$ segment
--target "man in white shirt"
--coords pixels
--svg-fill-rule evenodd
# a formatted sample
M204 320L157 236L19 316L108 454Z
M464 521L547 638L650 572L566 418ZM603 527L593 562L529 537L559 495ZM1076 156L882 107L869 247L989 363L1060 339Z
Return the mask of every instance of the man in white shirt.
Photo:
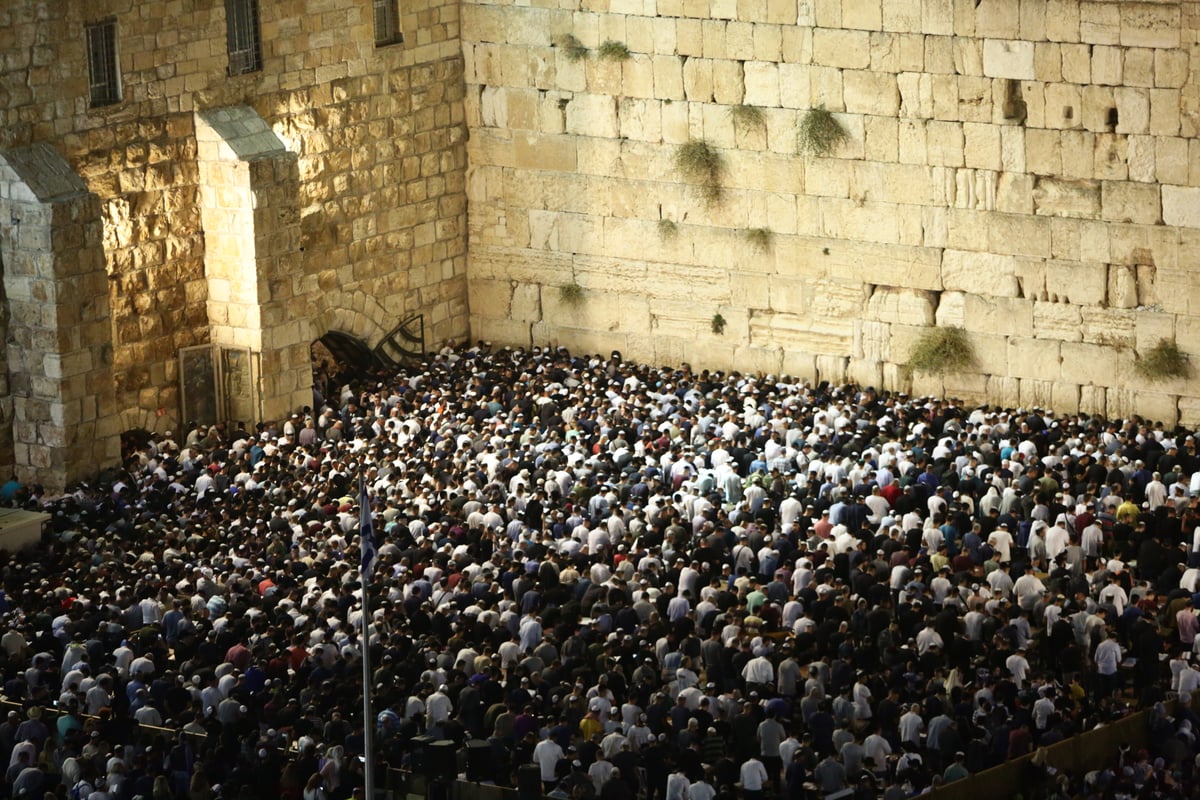
M1117 640L1117 635L1115 631L1109 631L1107 638L1098 645L1094 657L1095 666L1100 679L1100 688L1103 698L1111 695L1118 687L1119 682L1118 669L1124 653Z
M764 795L764 790L769 778L767 771L762 762L756 758L751 758L742 764L740 771L740 778L746 800L760 800Z
M548 792L557 781L557 764L565 757L562 748L552 739L547 731L546 737L535 746L533 753L533 760L538 763L544 788Z

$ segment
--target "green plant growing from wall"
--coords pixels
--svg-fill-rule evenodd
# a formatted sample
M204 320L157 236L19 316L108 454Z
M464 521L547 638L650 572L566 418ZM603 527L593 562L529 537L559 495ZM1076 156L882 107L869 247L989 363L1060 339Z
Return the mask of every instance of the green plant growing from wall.
M577 62L585 58L589 55L589 50L578 38L571 34L567 34L561 38L560 45L563 49L568 61Z
M579 305L582 302L584 293L583 287L573 280L571 282L563 285L559 289L559 296L561 301L566 305L574 307Z
M1179 348L1174 340L1162 338L1149 350L1138 358L1135 363L1136 370L1140 376L1152 381L1165 380L1173 378L1186 378L1190 373L1190 365L1187 357Z
M678 232L678 224L669 218L662 218L657 222L658 232L660 239L665 240L674 238Z
M744 234L746 239L757 252L762 253L767 253L771 250L774 239L774 233L768 228L760 227L746 230Z
M730 107L730 111L731 117L735 124L744 128L757 127L765 126L765 118L762 109L756 106L743 104Z
M933 327L925 330L914 344L905 367L910 372L933 373L963 371L975 365L975 354L965 331L956 327Z
M702 139L692 139L677 150L674 158L676 167L686 177L701 184L703 196L710 206L720 200L722 192L720 183L724 168L723 160L720 152Z
M827 155L840 144L849 138L846 131L833 115L822 105L805 112L799 123L797 134L797 149L802 154L821 156Z
M628 47L622 42L610 39L603 42L599 48L598 52L600 57L607 60L622 61L628 60L632 54Z
M719 313L714 314L711 320L711 330L714 335L723 335L727 324L725 318Z

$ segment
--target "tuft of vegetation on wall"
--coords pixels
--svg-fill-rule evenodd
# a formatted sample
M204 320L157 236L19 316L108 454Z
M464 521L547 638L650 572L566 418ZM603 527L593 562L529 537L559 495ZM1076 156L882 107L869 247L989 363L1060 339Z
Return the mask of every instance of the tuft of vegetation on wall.
M701 184L704 198L711 205L720 200L722 194L721 179L724 169L723 159L719 151L702 139L692 139L677 150L675 156L675 167L688 178Z
M628 60L632 54L628 47L622 42L614 40L605 40L598 49L599 57L609 60L622 61Z
M831 112L821 106L807 110L800 120L797 133L797 148L799 153L808 155L821 156L827 155L848 138L848 134Z
M560 300L565 304L569 306L577 306L582 302L584 293L583 287L573 280L571 283L565 284L560 287L559 292Z
M1136 370L1139 375L1151 381L1188 377L1190 373L1190 365L1187 357L1179 348L1174 340L1162 338L1148 351L1138 357L1135 363Z
M730 107L730 114L735 124L744 128L765 126L765 118L762 109L756 106L743 104Z
M566 56L571 62L577 62L585 58L589 55L589 50L578 38L571 34L567 34L560 40L560 45L563 49Z
M714 314L711 320L711 330L714 335L723 335L727 324L725 318L719 313Z
M935 327L924 330L912 349L905 367L909 372L931 373L964 371L974 366L976 361L974 352L966 333L962 328L952 327Z
M772 247L774 238L774 233L768 228L760 227L746 230L744 234L746 239L757 252L762 253L766 253L770 251Z
M657 225L660 238L664 240L674 238L678 232L678 225L672 219L664 218L658 221Z

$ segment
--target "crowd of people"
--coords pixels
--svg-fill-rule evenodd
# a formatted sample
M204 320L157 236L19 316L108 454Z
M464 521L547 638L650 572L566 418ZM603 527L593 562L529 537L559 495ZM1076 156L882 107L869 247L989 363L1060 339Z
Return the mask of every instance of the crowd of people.
M340 800L363 793L362 657L369 656L375 753L381 768L429 769L429 740L478 741L476 775L510 787L533 771L550 797L688 800L839 795L901 800L1150 708L1149 748L1123 748L1104 769L1078 776L1032 765L1026 791L1048 797L1195 797L1198 718L1186 697L1200 685L1200 459L1192 433L1146 422L993 407L766 375L660 368L554 348L502 349L483 344L444 350L407 371L319 381L313 405L275 423L194 425L138 442L122 466L55 498L9 482L10 502L52 513L46 543L5 563L0 605L0 676L8 717L0 726L0 758L8 766L0 797ZM371 555L363 609L363 550ZM369 520L372 548L359 543Z

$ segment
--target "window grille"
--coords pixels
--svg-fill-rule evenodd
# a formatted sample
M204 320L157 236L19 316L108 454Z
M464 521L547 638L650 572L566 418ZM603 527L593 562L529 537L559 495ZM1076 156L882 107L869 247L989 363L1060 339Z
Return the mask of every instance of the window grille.
M227 47L229 62L228 73L232 76L254 72L262 69L262 57L261 34L258 0L226 0Z
M375 43L377 47L389 45L403 42L403 33L400 28L400 22L398 0L372 0L373 8Z
M121 100L121 90L116 37L116 19L108 19L85 27L89 75L90 103L93 107L115 104Z

